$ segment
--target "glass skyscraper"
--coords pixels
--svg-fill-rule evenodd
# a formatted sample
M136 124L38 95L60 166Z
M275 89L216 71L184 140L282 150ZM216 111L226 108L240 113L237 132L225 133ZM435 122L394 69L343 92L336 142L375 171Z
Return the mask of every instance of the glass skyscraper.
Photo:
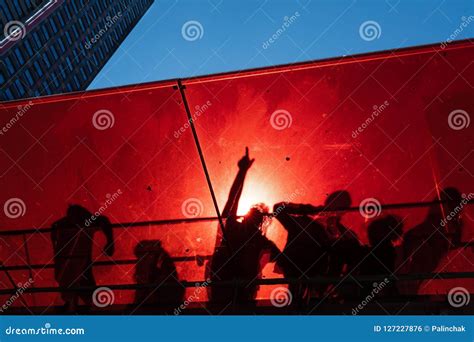
M125 38L152 4L154 0L72 0L68 1L56 0L15 0L0 2L0 22L2 28L0 44L1 67L0 72L0 81L1 87L0 100L3 101L75 91L85 90Z

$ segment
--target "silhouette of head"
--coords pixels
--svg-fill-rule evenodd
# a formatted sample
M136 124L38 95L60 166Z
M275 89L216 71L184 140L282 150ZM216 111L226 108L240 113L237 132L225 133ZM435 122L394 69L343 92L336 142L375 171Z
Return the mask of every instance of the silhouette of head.
M328 210L342 209L346 209L350 207L352 203L351 197L348 191L344 190L339 190L330 194L326 199L324 205ZM330 216L340 218L344 213L343 211L334 212L330 213Z
M371 222L368 227L368 236L369 242L371 246L377 246L381 244L392 243L398 240L402 237L403 233L403 223L401 219L396 216L392 215L388 215L377 219Z
M263 203L259 203L252 206L245 216L244 219L245 222L253 226L258 229L261 229L264 221L266 217L269 212L269 208Z
M79 205L73 204L68 207L66 216L67 215L72 221L77 222L84 222L92 217L92 213L91 213L85 208Z
M460 243L462 236L462 228L461 215L463 208L463 203L462 205L463 198L461 194L457 189L452 187L444 188L440 195L440 200L444 202L443 205L444 210L443 217L444 226L446 227L446 233L455 244Z
M452 187L448 187L448 188L443 189L440 194L440 200L446 202L445 207L447 210L452 211L458 206L459 206L463 198L462 197L461 193L457 189Z

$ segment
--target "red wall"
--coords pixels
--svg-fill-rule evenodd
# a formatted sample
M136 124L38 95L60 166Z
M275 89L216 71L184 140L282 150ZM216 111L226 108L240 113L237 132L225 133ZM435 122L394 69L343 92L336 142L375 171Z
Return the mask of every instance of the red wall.
M464 194L474 193L474 123L458 131L449 127L448 115L455 110L462 110L472 116L474 112L473 92L474 78L474 44L466 42L449 45L445 50L435 46L380 53L184 80L186 97L195 116L195 125L219 205L222 210L240 158L247 145L255 162L247 177L242 199L243 207L262 201L271 206L276 202L288 199L295 202L322 204L329 193L342 189L350 191L355 207L365 198L375 198L383 204L434 200L438 189L454 185ZM25 113L0 136L0 205L12 198L20 198L25 204L25 214L15 219L0 214L0 229L45 228L64 215L68 204L81 204L93 212L101 207L109 194L122 192L104 213L113 223L180 218L186 217L183 206L190 199L197 202L200 216L216 216L210 194L176 82L169 81L50 97L3 104L0 110L0 125L5 126L20 111ZM133 249L139 240L159 238L172 257L190 257L189 261L177 263L180 279L193 281L203 279L204 267L196 261L196 256L213 254L217 222L116 229L117 246L116 260L134 260ZM49 234L26 235L30 264L49 264L53 261ZM28 264L22 237L4 237L0 241L0 258L9 266ZM94 271L98 284L133 283L133 265L95 267ZM473 270L469 251L452 256L439 270ZM403 209L392 212L404 218L407 229L422 221L428 209ZM366 220L357 212L346 214L343 221L365 241ZM112 113L114 125L103 131L93 126L93 115L101 109ZM35 286L55 286L52 267L34 271ZM286 238L283 228L274 221L268 230L268 236L282 248ZM474 208L470 205L463 214L466 227L464 240L471 240L474 229ZM105 239L97 233L94 255L97 260L107 260L99 253ZM10 271L16 281L25 281L29 275L27 271ZM60 300L43 294L35 296L36 304ZM130 302L133 292L124 290L116 299L120 302ZM292 123L278 128L275 110ZM11 287L3 273L0 277L2 289ZM266 277L275 277L270 264L264 271ZM369 118L373 119L366 128L354 133ZM260 296L266 296L270 289L262 289Z

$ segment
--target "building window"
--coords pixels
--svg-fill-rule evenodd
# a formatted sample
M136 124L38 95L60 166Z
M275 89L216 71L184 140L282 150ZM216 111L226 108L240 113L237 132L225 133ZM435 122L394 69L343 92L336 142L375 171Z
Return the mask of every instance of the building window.
M24 43L26 47L27 53L30 55L28 56L33 56L33 51L30 43L27 38L25 41L24 39Z
M25 91L19 79L18 78L15 82L16 87L20 95L22 95L26 92Z
M57 17L61 27L64 27L65 25L64 21L62 17L61 13L57 13Z
M80 84L81 85L79 80L77 76L78 75L74 75L74 76L73 78L76 84L77 88L80 88Z
M69 57L66 57L66 61L68 66L71 71L73 70L73 68Z
M38 49L42 47L42 45L38 32L33 32L33 38L35 42L36 46Z
M71 13L68 7L65 7L65 11L68 18L70 20L72 17Z
M68 43L71 44L72 44L72 40L69 32L66 32L66 38Z
M58 38L58 43L62 52L65 52L65 47L63 43L61 38Z
M48 95L49 93L50 95L51 91L47 82L44 82L43 84L43 88Z
M83 80L87 80L87 77L83 68L81 66L80 71L81 75L83 79Z
M49 40L50 37L48 32L46 26L43 26L42 29L43 34L45 38L45 40Z
M52 73L51 76L56 87L58 88L60 85L58 78L55 73Z
M27 68L25 71L26 78L30 86L34 84L34 81L32 76L29 70Z
M23 65L24 64L24 60L21 52L18 47L17 49L16 47L15 52L15 54L20 65Z
M5 92L6 92L6 95L8 99L13 99L14 97L10 89L8 87Z
M47 67L50 68L51 66L51 64L48 56L45 52L43 55L43 60L44 60Z
M51 45L51 53L54 59L56 60L60 57L59 56L54 45Z
M36 72L40 78L43 74L43 72L38 62L36 62L38 61L34 62L34 65Z
M6 65L8 70L10 74L14 74L14 68L12 63L9 57L6 57L5 60Z
M49 22L51 26L54 33L57 33L58 31L57 27L54 21L55 20L50 20Z

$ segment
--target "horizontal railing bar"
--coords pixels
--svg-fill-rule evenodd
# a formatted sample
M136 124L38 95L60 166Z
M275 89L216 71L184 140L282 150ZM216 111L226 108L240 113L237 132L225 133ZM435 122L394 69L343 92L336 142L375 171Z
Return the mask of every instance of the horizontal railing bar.
M438 280L474 278L474 272L464 272L454 273L450 272L448 273L430 273L414 274L386 275L359 276L355 277L315 277L306 279L292 278L246 279L240 279L208 282L204 281L182 281L178 282L185 288L216 286L225 286L232 287L236 285L248 285L249 281L256 285L304 284L321 284L344 283L359 283L378 282L388 279L387 286L390 281L400 281L419 280L434 279ZM92 291L99 287L107 287L112 290L121 290L150 289L158 287L172 287L177 286L177 282L164 282L162 283L136 284L114 284L91 286L65 288L65 287L33 287L24 289L22 293L57 292L75 292ZM16 293L17 289L0 290L0 295Z
M0 271L4 270L9 271L27 270L40 269L45 269L54 268L55 264L53 263L51 264L44 264L22 265L4 266L0 266ZM125 260L107 261L98 261L92 262L92 266L105 266L128 265L135 265L139 259L123 259ZM210 260L212 257L212 255L200 255L196 256L189 256L175 257L170 259L174 262L192 262L199 258L204 261L205 260Z
M118 228L125 229L133 227L146 227L164 225L204 222L209 221L217 221L218 217L197 217L195 218L186 218L161 220L143 221L134 222L116 223L110 224L114 228ZM447 201L433 201L429 202L413 202L389 204L384 204L379 207L383 210L427 207L444 203ZM10 236L26 234L41 234L48 233L53 230L49 227L44 228L24 228L12 230L6 230L0 231L0 236ZM363 208L358 206L347 208L332 208L330 209L322 207L314 210L314 214L326 212L347 212L363 210ZM470 200L465 203L469 205L474 204L474 200ZM277 213L269 213L268 216L277 216ZM78 229L73 227L70 229Z
M7 271L33 270L36 269L47 269L54 268L55 264L53 263L49 264L17 265L9 265L11 266L4 265L3 266L0 261L0 271L4 270ZM136 265L137 259L123 259L121 260L113 260L109 261L105 260L101 261L95 261L91 263L92 267L97 266L106 266L129 265ZM212 255L196 255L194 256L190 256L170 257L171 261L176 262L195 262L198 258L203 261L207 261L212 259ZM453 246L453 248L463 248L474 247L474 239L473 241L463 242Z

